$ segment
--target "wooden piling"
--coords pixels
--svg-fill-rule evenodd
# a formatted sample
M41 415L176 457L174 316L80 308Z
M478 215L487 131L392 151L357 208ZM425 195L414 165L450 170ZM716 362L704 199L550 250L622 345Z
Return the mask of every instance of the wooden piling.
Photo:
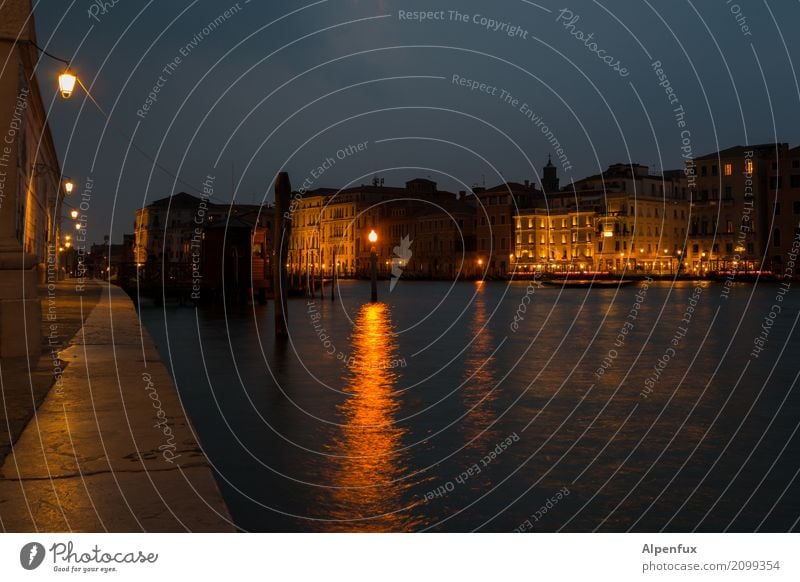
M275 220L273 236L273 276L275 327L276 338L288 338L288 334L286 306L289 282L287 276L287 265L289 241L291 230L291 217L290 213L291 197L291 186L288 173L280 172L276 178L275 187Z

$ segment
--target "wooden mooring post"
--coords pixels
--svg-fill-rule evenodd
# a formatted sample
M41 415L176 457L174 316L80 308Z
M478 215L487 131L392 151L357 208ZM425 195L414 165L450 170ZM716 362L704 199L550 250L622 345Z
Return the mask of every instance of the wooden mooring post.
M275 307L274 311L275 319L275 330L276 338L288 338L288 332L286 307L289 282L287 276L287 266L289 239L291 232L291 216L290 212L291 198L291 185L288 173L280 172L276 178L275 187L275 204L273 240L273 286Z

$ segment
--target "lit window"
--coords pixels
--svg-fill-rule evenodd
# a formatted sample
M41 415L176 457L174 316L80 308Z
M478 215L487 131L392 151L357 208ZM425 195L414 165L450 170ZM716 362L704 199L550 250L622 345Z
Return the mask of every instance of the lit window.
M753 172L753 164L752 160L746 160L745 163L745 173L748 174L752 174Z
M727 176L731 176L732 174L732 165L731 163L728 163L724 164L724 175Z

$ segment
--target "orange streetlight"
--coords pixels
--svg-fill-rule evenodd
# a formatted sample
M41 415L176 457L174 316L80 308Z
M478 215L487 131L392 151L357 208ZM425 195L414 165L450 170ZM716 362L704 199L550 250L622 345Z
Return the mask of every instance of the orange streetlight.
M64 184L64 189L66 194L69 195L71 194L74 188L74 184L71 180L67 180Z
M68 69L60 74L58 78L59 88L62 98L66 99L70 98L74 90L77 80L77 76Z
M77 219L79 214L80 213L76 210L72 210L70 213L71 218L73 219Z
M374 229L369 232L368 239L371 244L372 243L370 260L371 266L371 302L377 302L377 258L375 246L374 246L378 239L378 236Z

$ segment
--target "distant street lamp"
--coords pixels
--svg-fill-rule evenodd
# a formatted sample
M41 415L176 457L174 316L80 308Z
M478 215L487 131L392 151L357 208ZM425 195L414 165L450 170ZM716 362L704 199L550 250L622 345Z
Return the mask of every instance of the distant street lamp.
M69 195L71 194L74 188L74 183L70 180L66 180L64 184L64 189L66 194Z
M76 231L81 229L81 227L80 223L75 223L75 225L74 226Z
M377 302L377 259L375 243L377 242L378 236L374 229L368 234L368 239L372 246L371 249L371 255L370 259L371 265L371 302Z
M71 218L73 219L77 219L79 214L80 213L76 210L72 210L70 213Z

